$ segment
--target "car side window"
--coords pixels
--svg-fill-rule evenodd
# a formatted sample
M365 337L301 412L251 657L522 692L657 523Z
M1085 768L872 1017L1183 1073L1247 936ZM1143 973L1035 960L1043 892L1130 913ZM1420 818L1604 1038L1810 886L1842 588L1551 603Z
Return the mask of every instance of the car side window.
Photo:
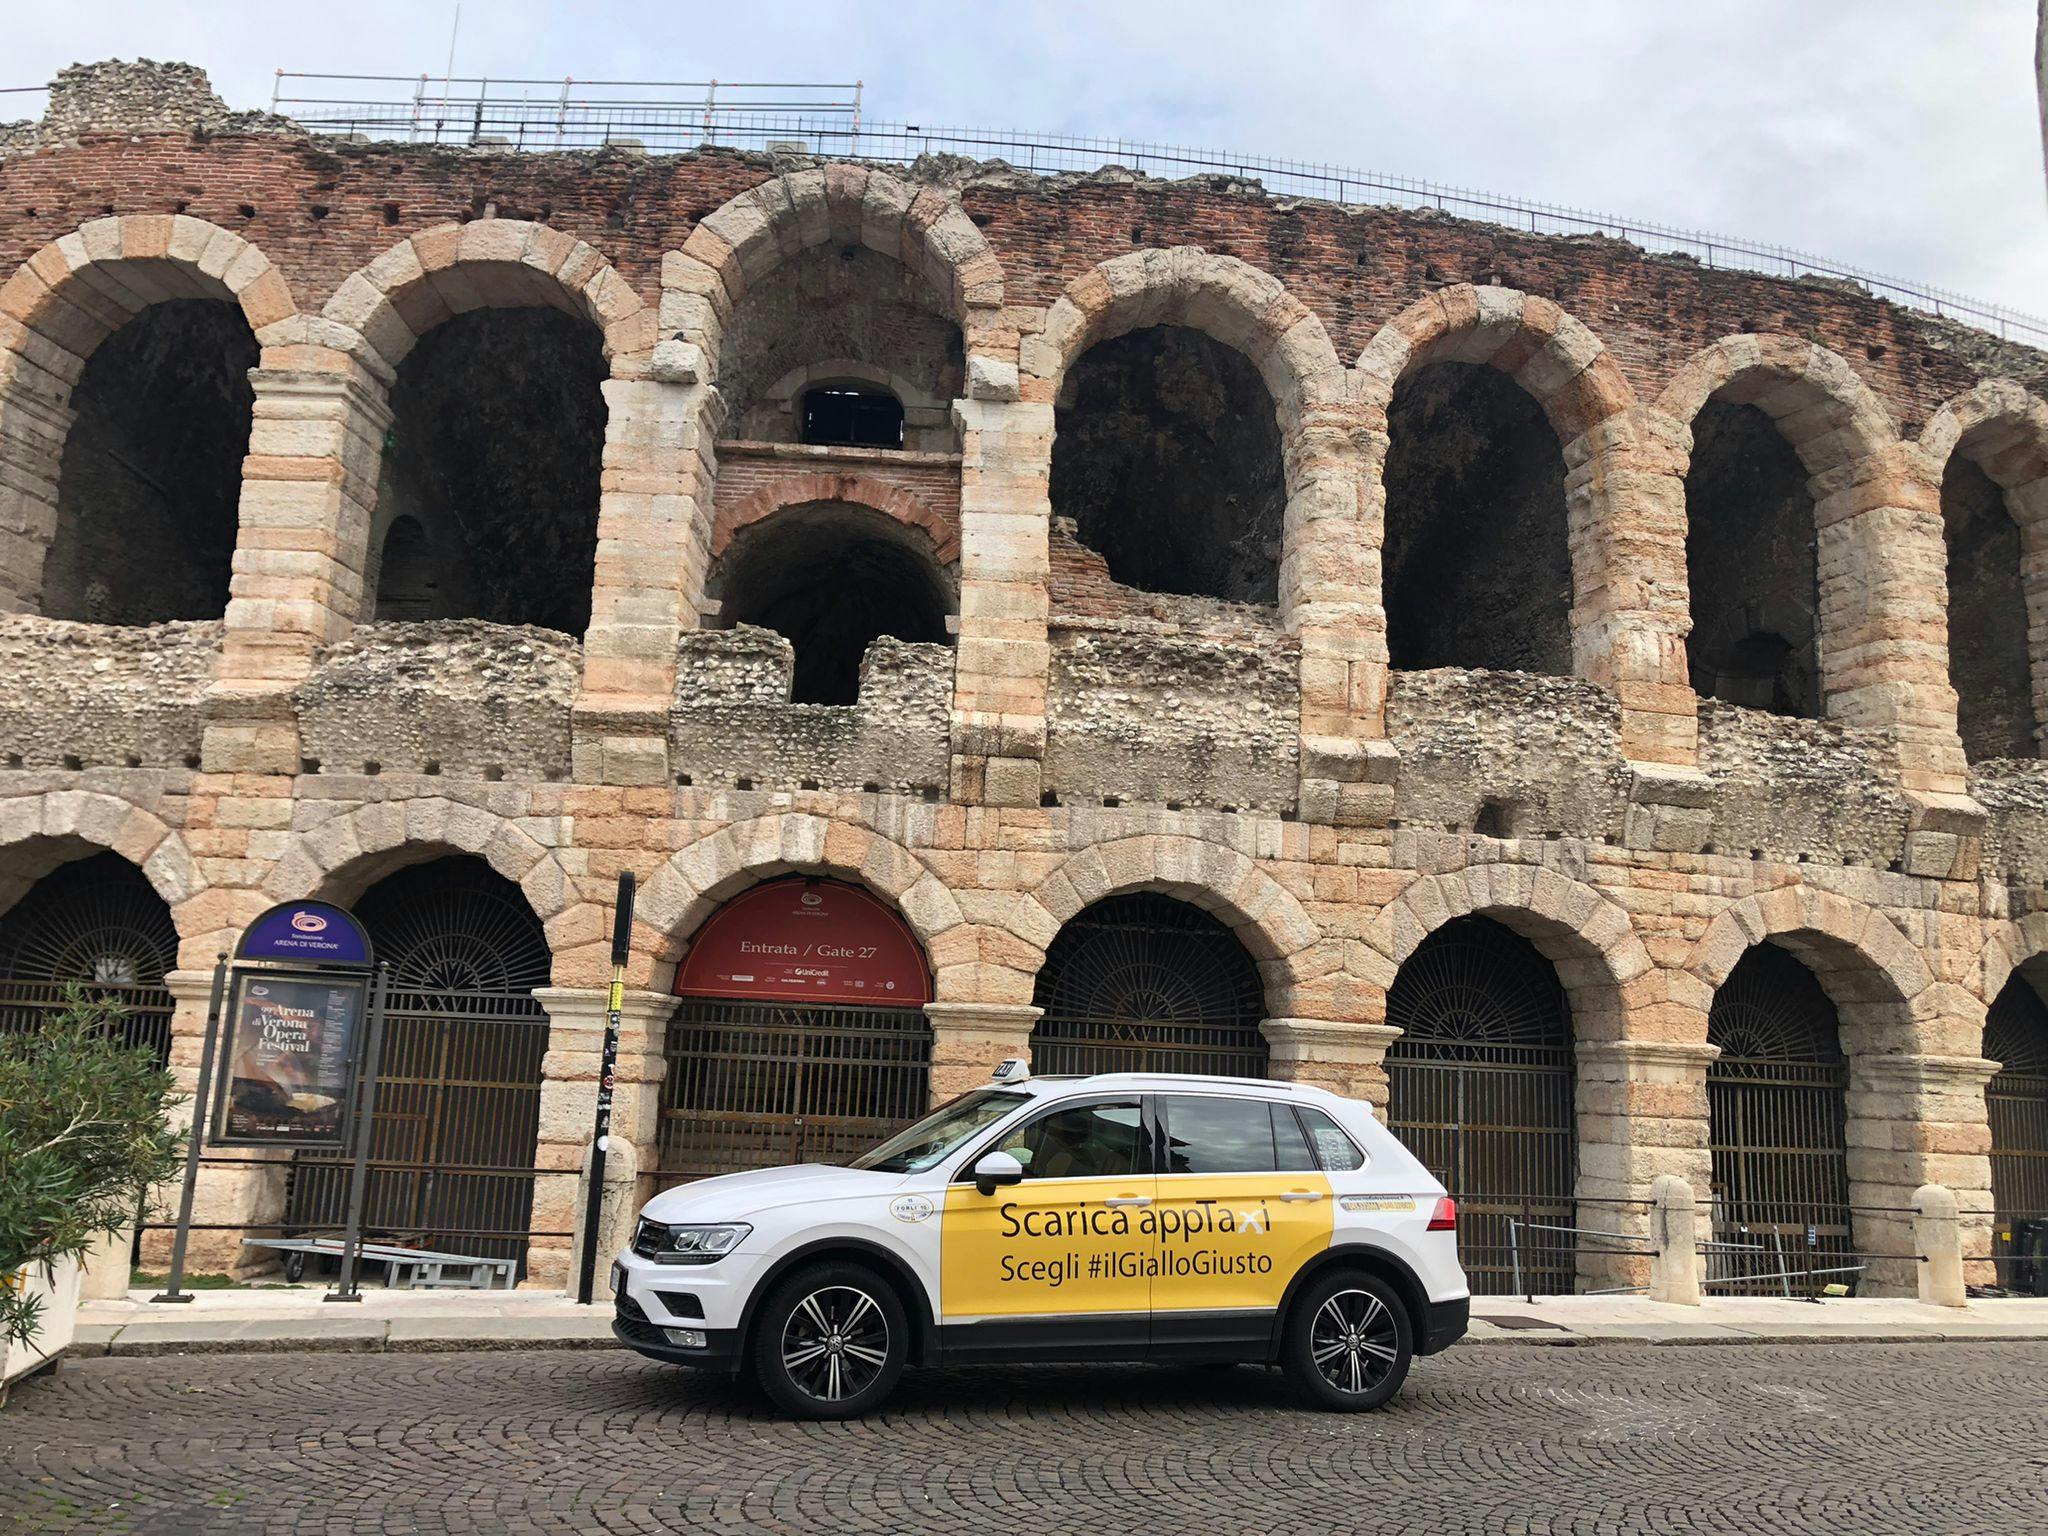
M1292 1151L1279 1135L1280 1121L1274 1110L1285 1116L1287 1109L1265 1101L1204 1096L1163 1096L1167 1138L1165 1173L1249 1173L1313 1167L1298 1129L1292 1129Z
M1349 1136L1321 1111L1307 1106L1296 1106L1296 1111L1305 1127L1321 1167L1327 1171L1353 1171L1363 1166L1365 1159Z
M1273 1102L1269 1107L1273 1124L1277 1168L1282 1171L1314 1171L1320 1166L1293 1106Z
M1136 1173L1140 1169L1143 1138L1139 1101L1135 1098L1070 1106L1052 1111L1017 1128L994 1149L1010 1153L1022 1165L1026 1179L1115 1177Z

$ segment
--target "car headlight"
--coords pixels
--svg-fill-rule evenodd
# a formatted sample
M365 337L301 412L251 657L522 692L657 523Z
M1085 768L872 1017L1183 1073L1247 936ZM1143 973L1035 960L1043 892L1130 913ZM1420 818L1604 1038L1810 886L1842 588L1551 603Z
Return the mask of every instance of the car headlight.
M648 1247L647 1256L659 1263L674 1264L707 1264L715 1262L733 1250L752 1230L748 1224L730 1223L726 1224L690 1224L657 1226L650 1235L654 1240Z

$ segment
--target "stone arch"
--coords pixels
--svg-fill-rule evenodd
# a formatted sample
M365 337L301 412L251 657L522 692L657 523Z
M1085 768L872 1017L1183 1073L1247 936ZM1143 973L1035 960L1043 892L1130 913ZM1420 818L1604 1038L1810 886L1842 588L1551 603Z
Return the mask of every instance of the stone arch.
M239 918L210 897L204 878L182 835L153 812L115 795L85 790L62 790L38 795L24 795L0 802L0 913L8 909L43 875L86 850L108 850L136 866L169 909L180 937L181 965L190 970L206 965Z
M40 249L0 285L0 612L36 605L42 593L44 558L55 529L63 452L74 421L73 392L91 355L108 336L152 306L169 301L198 299L233 302L259 344L277 340L297 311L288 282L257 246L207 221L181 214L110 216L92 221Z
M1387 545L1386 465L1391 444L1386 419L1400 385L1422 369L1440 363L1480 366L1509 381L1539 409L1559 444L1564 479L1551 559L1571 590L1561 622L1569 642L1571 673L1613 686L1658 679L1656 660L1666 648L1660 638L1645 644L1630 631L1667 625L1654 600L1668 573L1642 564L1660 561L1658 541L1642 525L1649 511L1641 499L1620 494L1641 436L1630 428L1638 404L1633 390L1599 335L1549 299L1502 287L1459 284L1429 294L1386 323L1361 351L1355 369L1359 394L1374 418L1366 442L1367 535L1384 564ZM1667 757L1671 748L1634 744L1641 732L1632 707L1623 718L1624 744L1645 757ZM1374 602L1382 635L1386 624L1385 576ZM1553 648L1532 634L1528 642L1545 655Z
M1456 916L1489 916L1528 940L1553 966L1570 1002L1575 1036L1584 1040L1620 1040L1632 1036L1626 1016L1657 972L1625 909L1601 891L1548 869L1496 863L1417 879L1379 913L1362 937L1363 958L1353 964L1383 991L1391 986L1400 967L1429 935Z
M1431 363L1448 361L1484 364L1506 375L1538 402L1565 446L1576 442L1607 419L1632 408L1635 394L1603 343L1590 329L1550 300L1501 287L1458 284L1432 293L1386 323L1362 351L1355 365L1369 399L1384 411L1398 382L1408 374Z
M1997 999L2014 973L2039 960L2048 960L2048 912L2034 912L2006 922L1990 925L1976 966L1975 989L1977 999L1987 1006Z
M1898 440L1888 409L1848 363L1828 348L1800 338L1774 334L1744 334L1719 339L1684 362L1657 397L1656 408L1673 422L1688 427L1711 398L1755 405L1774 421L1814 477L1885 451Z
M1030 968L1035 972L1061 926L1085 908L1108 897L1135 891L1156 891L1188 902L1223 920L1256 963L1265 986L1268 1017L1277 1018L1295 1014L1298 988L1318 974L1319 929L1290 892L1246 855L1224 845L1197 838L1164 834L1132 836L1083 848L1069 855L1029 894L1020 898L1009 920L1010 932L1035 952Z
M663 259L660 331L698 354L678 361L700 381L717 378L725 325L740 299L790 257L833 242L863 246L910 268L942 298L962 330L970 355L987 351L985 334L1004 303L1004 279L999 261L956 199L933 187L917 187L883 170L836 162L776 177L733 197L697 223L681 247ZM970 392L983 397L1015 398L1015 378L1001 379L1007 364L985 355L971 366Z
M478 309L548 307L590 322L601 334L613 377L637 377L649 372L657 331L656 314L598 251L582 241L546 225L522 220L490 218L433 227L404 239L344 280L324 306L320 319L343 331L342 348L386 379L428 331L456 315Z
M2021 591L2026 650L2027 701L2036 753L2048 727L2048 405L2014 380L1990 378L1942 405L1922 428L1917 444L1928 481L1947 492L1947 473L1958 455L1976 466L2002 493L2005 510L2018 530L2017 569L2010 573Z
M1812 970L1836 1007L1845 1030L1844 1049L1852 1055L1915 1050L1922 1028L1941 1013L1942 995L1920 950L1883 912L1847 897L1795 884L1754 895L1732 904L1716 915L1680 967L1696 1005L1704 1016L1716 991L1751 946L1771 939L1794 953Z
M563 984L563 954L601 926L595 905L579 901L555 852L511 819L483 808L436 796L365 804L296 835L289 850L272 871L262 888L272 902L317 895L346 904L382 877L400 868L451 853L473 854L485 860L496 873L518 886L546 930L555 959L557 985Z
M665 988L697 928L728 898L748 887L790 872L829 875L863 886L893 907L908 923L933 969L935 996L940 1002L973 1000L979 948L952 891L913 852L891 838L855 823L802 812L779 812L735 823L701 838L670 856L646 883L635 908L635 952L652 956L654 985Z
M1048 310L1042 330L1019 350L1026 399L1054 399L1069 368L1093 345L1151 325L1178 325L1197 330L1244 354L1256 366L1273 399L1284 442L1293 444L1312 405L1343 398L1343 368L1321 319L1271 275L1236 258L1191 246L1135 251L1106 261L1073 280ZM1292 451L1287 456L1290 491L1294 488L1299 467Z
M897 370L851 357L836 357L798 364L770 382L759 393L754 410L736 425L739 437L803 443L803 403L812 388L849 384L871 385L890 393L904 410L904 449L914 451L951 451L956 447L950 401ZM771 416L787 419L764 433L754 430Z
M874 478L856 473L823 472L779 478L720 513L714 528L710 552L714 560L724 553L739 533L787 508L814 503L837 502L864 507L918 532L929 541L933 559L942 566L953 564L959 557L958 531L920 498Z

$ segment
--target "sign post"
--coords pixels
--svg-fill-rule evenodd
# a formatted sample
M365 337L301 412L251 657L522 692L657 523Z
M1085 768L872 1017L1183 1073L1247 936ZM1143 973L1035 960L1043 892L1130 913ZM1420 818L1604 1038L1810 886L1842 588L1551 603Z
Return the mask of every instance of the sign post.
M629 958L636 878L629 870L619 875L611 958L613 967L602 1050L583 1225L584 1241L579 1261L577 1303L591 1303L598 1246L622 1010L625 968Z
M381 1023L381 991L373 1011L367 1008L372 957L368 935L348 912L327 902L304 900L278 904L262 914L241 934L232 956L221 955L213 984L168 1286L154 1301L191 1301L183 1285L201 1146L342 1147L349 1134L348 1118L362 1070L374 1071L375 1056L363 1050L363 1025Z
M380 1061L390 967L380 962L376 973L368 1040L363 1055L365 1069L361 1074L355 1118L355 1142L344 1228L341 1271L336 1288L322 1299L329 1302L360 1302L362 1298L357 1283L361 1245L361 1219L367 1184L367 1168L378 1086L376 1068Z

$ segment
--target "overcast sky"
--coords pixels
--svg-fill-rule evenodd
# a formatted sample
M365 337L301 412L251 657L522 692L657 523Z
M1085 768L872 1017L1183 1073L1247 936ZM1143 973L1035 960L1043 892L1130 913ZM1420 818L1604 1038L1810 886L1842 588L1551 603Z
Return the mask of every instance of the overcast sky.
M1331 162L1769 241L2048 315L2048 213L2032 67L2034 0L1414 0L1264 0L989 1L849 0L805 5L463 0L455 73L628 79L864 80L868 114L882 119L1118 136ZM90 0L10 8L0 85L35 84L72 60L145 56L200 64L232 107L267 106L274 69L409 74L445 67L453 0L235 0Z

